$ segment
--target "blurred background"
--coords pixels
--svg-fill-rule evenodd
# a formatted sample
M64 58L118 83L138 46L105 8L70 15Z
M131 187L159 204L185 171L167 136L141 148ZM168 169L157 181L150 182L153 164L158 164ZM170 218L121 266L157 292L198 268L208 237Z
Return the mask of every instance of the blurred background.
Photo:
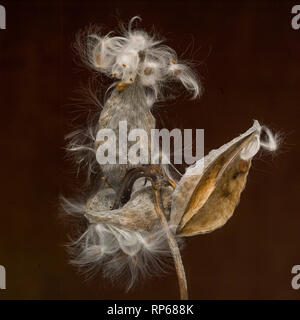
M75 128L78 123L84 124L93 107L80 107L77 100L80 86L88 82L89 71L77 65L72 47L77 32L91 23L103 26L103 33L116 29L119 19L127 23L132 16L140 15L143 19L139 26L150 31L154 30L166 39L168 45L175 49L180 57L194 61L196 70L201 76L205 90L201 100L193 101L182 95L178 100L158 106L153 111L166 128L203 128L205 132L205 152L217 148L249 128L255 118L283 137L281 148L275 155L261 155L254 160L246 188L233 217L224 227L210 234L188 238L183 255L189 286L191 299L299 299L300 292L291 288L291 268L300 262L300 215L298 206L299 186L299 112L300 90L300 30L294 31L291 26L293 1L159 1L43 1L11 1L0 1L5 6L7 15L7 30L0 30L1 158L1 190L2 206L0 224L0 262L7 270L7 290L0 290L0 299L178 299L176 274L174 270L161 277L150 279L128 293L99 278L87 282L69 263L65 245L75 226L60 217L58 195L75 196L80 186L71 163L65 159L64 136Z

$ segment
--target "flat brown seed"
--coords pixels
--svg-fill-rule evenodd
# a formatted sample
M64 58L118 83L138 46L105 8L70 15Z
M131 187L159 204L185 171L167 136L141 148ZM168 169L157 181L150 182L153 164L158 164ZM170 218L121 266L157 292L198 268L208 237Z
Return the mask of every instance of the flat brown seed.
M126 89L128 85L127 83L121 81L121 82L118 83L116 87L117 91L122 91Z
M147 76L152 74L152 69L148 67L147 66L144 70L144 74L147 75Z
M240 172L244 173L248 171L249 167L249 162L242 159L239 161L239 168Z
M100 67L101 65L101 55L99 54L97 54L95 59L96 61L97 66Z

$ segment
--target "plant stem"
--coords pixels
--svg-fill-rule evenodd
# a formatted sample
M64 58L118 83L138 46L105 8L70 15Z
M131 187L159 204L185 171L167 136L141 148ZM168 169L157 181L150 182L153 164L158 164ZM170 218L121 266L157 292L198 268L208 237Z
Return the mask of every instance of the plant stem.
M159 189L153 184L153 188L155 196L155 205L156 211L159 216L161 220L161 223L166 233L167 239L172 253L177 274L180 293L180 300L188 300L188 293L186 277L184 268L179 248L174 236L170 230L168 223L163 212L162 204Z

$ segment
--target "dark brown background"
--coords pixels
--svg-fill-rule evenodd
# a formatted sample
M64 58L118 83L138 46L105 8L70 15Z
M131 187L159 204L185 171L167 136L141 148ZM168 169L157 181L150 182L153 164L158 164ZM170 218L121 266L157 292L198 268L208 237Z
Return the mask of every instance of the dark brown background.
M60 193L71 194L76 180L71 174L71 165L64 160L63 137L71 129L70 120L78 114L78 108L70 103L80 83L87 81L87 76L74 62L71 46L76 32L91 22L105 26L105 31L115 29L118 16L125 22L138 13L143 19L141 26L149 30L154 25L156 30L168 39L168 44L181 55L189 47L185 57L201 62L196 68L203 78L205 93L201 100L193 101L183 98L154 112L160 115L168 127L205 128L205 152L220 146L251 126L253 119L257 119L271 128L282 133L285 140L276 156L259 156L254 162L247 186L234 216L225 227L207 235L189 238L183 254L190 290L190 297L194 299L299 299L300 292L291 288L291 267L300 263L299 231L300 227L299 200L299 152L298 141L300 86L300 32L291 29L291 7L296 2L282 1L189 1L150 2L142 1L1 1L7 9L7 30L0 30L1 158L1 178L0 263L7 268L7 291L0 291L0 299L14 298L21 299L176 299L178 295L175 271L163 277L149 280L128 294L99 280L85 282L68 263L68 257L64 246L73 227L60 221L58 198ZM87 114L83 112L79 117L83 122Z

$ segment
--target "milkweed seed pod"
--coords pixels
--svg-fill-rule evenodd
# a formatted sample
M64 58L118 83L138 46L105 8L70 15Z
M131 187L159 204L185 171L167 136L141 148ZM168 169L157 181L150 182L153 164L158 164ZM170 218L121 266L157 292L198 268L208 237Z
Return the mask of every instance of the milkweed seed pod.
M175 82L179 82L196 98L200 93L200 86L196 74L185 63L179 62L175 51L144 31L132 29L132 24L139 17L134 17L129 24L128 30L124 29L121 35L115 36L111 33L104 36L90 32L78 43L85 62L97 72L102 73L114 80L107 95L99 121L99 129L113 129L116 139L116 164L104 164L100 163L102 171L108 182L117 193L120 186L120 181L125 175L127 170L135 165L127 161L123 156L136 141L120 141L119 128L120 121L126 123L128 132L137 129L142 129L147 133L148 141L140 141L141 150L148 147L148 154L151 154L151 129L155 129L155 120L151 112L151 108L156 101L163 98L163 93ZM107 145L102 137L96 141L95 149L103 148ZM145 163L150 163L150 159L146 159ZM122 155L118 152L122 149Z
M167 170L149 164L100 164L95 153L105 143L96 134L99 129L111 129L116 133L117 143L121 143L118 133L120 122L126 121L128 130L143 129L150 135L151 129L155 128L155 120L151 113L151 107L162 95L163 86L173 81L180 81L196 98L200 89L196 78L190 68L178 62L173 50L165 46L142 31L132 31L132 20L127 31L121 36L89 34L84 60L96 71L119 80L112 85L112 91L106 100L97 127L90 129L90 145L80 144L81 140L76 138L77 144L71 142L70 151L86 150L91 153L85 157L80 154L78 163L84 162L89 171L100 166L105 182L83 202L79 202L63 199L63 206L67 212L81 216L86 220L88 227L72 244L74 264L90 272L102 270L104 277L110 278L116 282L126 273L130 274L127 289L131 288L141 277L162 272L168 264L169 260L173 258L178 278L181 299L187 299L187 285L179 248L184 237L211 232L223 226L233 214L246 183L252 160L261 148L272 151L277 149L277 138L265 127L255 121L252 127L244 133L191 165L178 181L173 181ZM107 145L113 148L113 143ZM130 148L129 143L124 148Z
M165 267L166 258L170 258L172 254L166 238L165 231L161 226L155 206L155 198L150 186L145 186L131 193L129 201L120 208L112 209L117 195L115 191L111 188L102 189L88 200L86 204L81 206L65 200L65 207L67 211L80 213L86 217L89 223L88 230L73 243L79 252L73 262L77 265L92 270L101 266L104 276L117 280L123 274L129 271L131 275L128 285L128 290L140 276L145 276L162 272ZM171 232L179 244L183 237L211 232L225 224L232 215L239 201L241 193L245 186L252 159L261 147L273 152L277 147L276 139L267 128L261 127L256 120L254 125L245 133L218 149L212 151L205 157L188 168L174 190L170 187L164 187L161 194L164 211ZM262 130L267 133L268 141L262 141L261 137Z

